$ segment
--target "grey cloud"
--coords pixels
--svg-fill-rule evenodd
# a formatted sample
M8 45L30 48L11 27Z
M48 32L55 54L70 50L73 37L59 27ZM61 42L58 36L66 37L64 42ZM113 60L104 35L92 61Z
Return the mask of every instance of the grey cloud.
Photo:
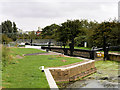
M99 3L95 4L97 3L89 3L81 2L83 3L79 2L68 2L64 3L56 2L57 3L53 2L52 3L48 2L50 3L44 2L37 2L21 3L23 2L15 3L11 2L13 3L8 2L10 3L2 3L2 14L9 15L14 17L25 18L29 17L44 18L52 18L61 17L68 16L73 14L74 16L75 12L80 12L80 13L84 12L88 12L89 10L94 11L98 10L99 9L100 9L99 5L100 5Z
M56 16L58 12L54 11L57 9L53 9L57 7L53 7L48 4L42 3L3 3L2 13L5 14L16 17L26 17L24 18L31 17L35 17L33 18L38 17L45 18L43 17L47 18L48 16L52 17L56 17Z
M0 17L4 17L2 18L0 18L0 21L4 21L4 20L8 19L12 20L16 22L19 28L29 30L29 29L33 30L39 26L43 27L50 24L55 23L59 24L65 21L67 20L65 19L86 19L90 20L103 21L107 19L107 20L112 17L117 17L117 2L104 2L104 0L103 0L100 2L91 2L87 0L85 0L89 2L76 2L76 0L70 0L73 2L67 2L64 0L65 1L57 0L58 1L60 2L56 2L56 0L53 0L55 2L38 2L41 0L30 0L32 2L27 2L29 0L27 0L24 2L22 2L26 0L23 0L20 2L19 2L20 0L14 0L17 2L1 2L0 0ZM114 0L109 0L112 1ZM6 1L8 0L4 0Z

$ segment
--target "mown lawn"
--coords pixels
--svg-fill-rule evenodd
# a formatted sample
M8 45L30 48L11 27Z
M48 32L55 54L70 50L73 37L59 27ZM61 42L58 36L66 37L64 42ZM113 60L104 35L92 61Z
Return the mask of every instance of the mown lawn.
M20 58L13 59L13 62L15 63L10 64L5 67L3 67L2 80L3 84L2 82L2 87L7 88L49 88L48 82L47 82L46 78L45 73L40 71L39 68L40 66L51 67L61 66L70 64L78 62L81 62L82 60L75 58L64 57L57 55L33 55L31 56L24 56L23 58L19 59ZM36 49L14 48L11 48L11 51L13 55L18 55L34 53L39 52L44 52ZM61 61L63 60L66 60L66 62Z
M28 54L37 53L45 53L45 51L42 51L38 49L28 48L10 48L11 54L11 55L15 55L13 56L18 55Z
M87 50L91 50L91 48L85 47L74 47L74 49L82 49ZM65 46L65 48L69 48L69 46ZM61 47L64 48L64 46Z
M115 53L120 53L120 51L109 51Z

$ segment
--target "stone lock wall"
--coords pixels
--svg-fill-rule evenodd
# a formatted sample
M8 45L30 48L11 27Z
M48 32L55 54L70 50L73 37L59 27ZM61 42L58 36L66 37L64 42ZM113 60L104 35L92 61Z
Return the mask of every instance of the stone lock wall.
M89 52L85 52L75 51L74 50L73 55L85 57L90 58L90 53Z
M86 58L94 60L95 52L96 51L88 50L78 49L74 49L73 54L73 56L77 56ZM41 49L49 49L50 51L62 53L66 55L70 55L70 48L65 48L51 47L41 47Z
M51 51L56 52L63 53L65 52L61 49L51 49Z
M116 61L120 61L120 55L118 54L109 54L109 59L112 60Z
M52 69L50 70L52 75L56 82L57 81L73 81L79 79L88 75L92 73L96 72L96 70L94 62L89 63L85 64L75 67L66 69Z

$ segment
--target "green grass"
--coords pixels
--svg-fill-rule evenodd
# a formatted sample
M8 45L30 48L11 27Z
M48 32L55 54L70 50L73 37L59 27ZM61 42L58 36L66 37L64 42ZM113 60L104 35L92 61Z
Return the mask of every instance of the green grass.
M78 62L81 62L82 60L75 58L63 57L56 55L33 55L31 56L24 56L24 58L20 59L16 59L12 60L15 62L13 64L9 64L7 67L3 67L2 81L3 83L2 82L3 87L8 88L49 88L48 82L47 82L46 78L45 73L40 71L39 68L41 66L45 66L45 68L48 67L54 67L66 65ZM32 52L33 53L33 51L31 50L35 50L34 49L30 49L16 48L11 48L13 52L13 55L18 54L18 55L31 53ZM62 62L62 60L66 60L66 62ZM39 52L41 52L40 49ZM30 51L31 51L30 53L29 51ZM25 50L27 51L24 51ZM36 50L35 51L36 53Z
M16 55L18 55L29 54L34 53L45 53L45 51L42 51L38 49L26 48L10 48L11 52L11 54L15 56Z
M109 51L115 53L120 53L120 51Z
M91 50L91 48L83 47L74 47L74 49L82 49L87 50ZM69 46L65 46L65 48L69 48ZM62 48L64 47L63 45Z
M107 70L105 69L110 70L114 70L112 69L117 70L118 70L118 66L119 62L114 61L110 61L108 60L106 61L96 61L95 64L96 68L98 68L100 70Z
M90 75L90 77L114 77L118 76L118 74L119 66L120 62L112 61L106 60L108 61L97 61L95 62L95 66L97 69L97 73Z
M91 48L83 47L73 47L76 49L82 49L87 50L91 50Z

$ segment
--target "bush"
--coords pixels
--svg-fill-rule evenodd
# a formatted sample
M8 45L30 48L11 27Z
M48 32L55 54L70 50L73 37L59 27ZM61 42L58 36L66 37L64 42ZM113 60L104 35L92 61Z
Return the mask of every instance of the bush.
M7 64L11 63L12 58L11 57L9 53L10 53L10 49L4 46L2 46L2 64L4 67L8 65Z
M7 44L12 41L12 39L7 37L7 35L3 34L2 37L2 43L6 43Z

